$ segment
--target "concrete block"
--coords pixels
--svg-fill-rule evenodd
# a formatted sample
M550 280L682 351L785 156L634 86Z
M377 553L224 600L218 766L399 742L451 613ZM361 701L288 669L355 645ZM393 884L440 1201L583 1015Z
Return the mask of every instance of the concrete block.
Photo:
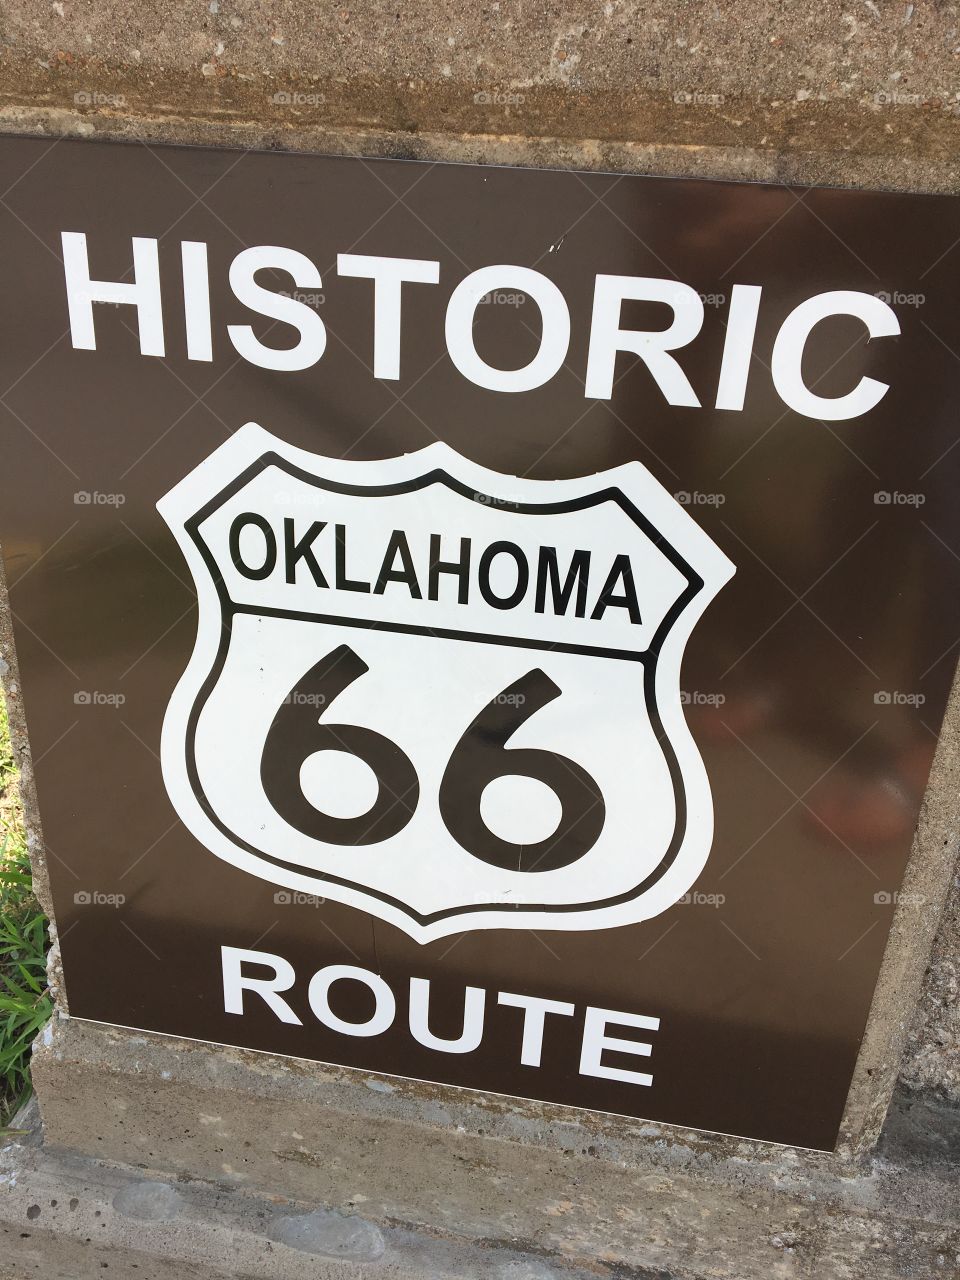
M306 1276L320 1280L451 1280L455 1277L545 1280L588 1280L587 1273L561 1259L549 1265L503 1239L474 1243L451 1236L434 1238L391 1224L379 1226L366 1217L292 1203L280 1197L261 1198L195 1180L183 1180L175 1186L145 1178L138 1171L102 1161L50 1152L41 1143L35 1109L16 1123L21 1132L12 1140L0 1141L0 1280L25 1280L34 1274L48 1280L102 1280L104 1274L148 1280L300 1280ZM652 1273L638 1270L640 1280Z
M518 1116L487 1108L484 1133L466 1129L482 1117L471 1103L420 1097L413 1088L388 1095L367 1088L361 1073L351 1073L357 1096L364 1091L380 1122L365 1124L365 1153L335 1073L326 1083L325 1106L309 1085L270 1108L271 1073L265 1070L261 1093L223 1081L204 1094L189 1062L175 1076L171 1058L162 1106L141 1076L139 1111L126 1117L145 1133L162 1119L170 1135L158 1152L165 1163L178 1141L185 1146L183 1164L195 1164L206 1149L212 1177L160 1176L134 1134L128 1145L140 1165L74 1154L41 1141L35 1115L17 1123L22 1132L0 1147L0 1280L84 1280L108 1272L157 1280L316 1277L320 1280L447 1280L789 1280L928 1280L960 1274L960 1216L954 1173L960 1146L960 1113L901 1099L879 1151L854 1168L797 1152L761 1153L751 1144L733 1144L724 1152L690 1146L671 1133L596 1133L590 1148L584 1127L545 1116L535 1144ZM257 1191L253 1169L214 1171L244 1107L248 1132L259 1134L251 1167L289 1170L285 1190ZM111 1091L122 1089L115 1067L100 1059L100 1095L86 1097L83 1142L99 1127L106 1151L121 1143L116 1115L97 1117ZM160 1038L139 1056L141 1071L169 1046ZM221 1099L220 1115L203 1112L211 1095ZM138 1095L132 1078L122 1102Z
M866 1280L955 1273L960 1264L960 1207L954 1190L960 1146L960 1113L948 1107L900 1099L878 1152L857 1161L733 1140L400 1080L386 1093L365 1073L145 1036L62 1020L36 1056L47 1144L43 1158L84 1162L90 1150L145 1180L133 1204L173 1203L169 1189L186 1202L171 1222L182 1221L197 1175L231 1204L266 1200L275 1207L264 1231L271 1243L314 1257L317 1248L365 1269L391 1265L391 1231L398 1226L432 1241L457 1241L457 1247L519 1250L528 1260L494 1254L476 1274L542 1280L538 1270L492 1271L492 1262L589 1270L593 1275L675 1277L682 1280L765 1280L788 1276ZM153 1233L165 1220L124 1217ZM111 1187L110 1206L116 1212L118 1187Z
M944 157L955 151L957 35L951 9L924 5L845 5L836 0L812 6L801 0L758 0L731 11L705 1L597 4L569 0L546 11L507 0L473 9L441 9L423 0L403 6L368 0L331 9L321 20L294 0L280 0L266 9L254 0L215 0L190 8L165 0L146 9L130 0L44 6L13 0L5 8L3 96L10 102L81 109L93 115L204 116L234 123L269 122L279 135L292 126L379 127L413 136L425 132L596 139L708 146L870 152L892 156L921 150Z

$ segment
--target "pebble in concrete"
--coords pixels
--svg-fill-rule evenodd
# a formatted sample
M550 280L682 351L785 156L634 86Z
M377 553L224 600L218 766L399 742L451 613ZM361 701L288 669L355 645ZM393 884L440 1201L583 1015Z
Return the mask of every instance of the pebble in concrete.
M395 1092L395 1087L387 1082L368 1077L364 1082L367 1088L373 1091L391 1094Z
M360 1261L374 1260L383 1254L385 1246L381 1232L374 1224L358 1217L325 1210L319 1210L308 1214L282 1217L273 1223L267 1233L272 1240L307 1253Z
M162 1182L145 1181L131 1184L118 1191L113 1201L114 1208L120 1213L145 1221L160 1221L169 1220L177 1216L183 1203L181 1196L172 1186Z

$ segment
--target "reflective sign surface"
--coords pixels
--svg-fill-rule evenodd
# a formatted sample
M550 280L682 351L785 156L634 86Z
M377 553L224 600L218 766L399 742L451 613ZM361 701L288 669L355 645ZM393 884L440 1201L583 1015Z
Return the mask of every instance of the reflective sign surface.
M956 513L955 203L952 199L351 159L4 138L0 532L72 1016L804 1146L834 1145L957 655L960 539Z

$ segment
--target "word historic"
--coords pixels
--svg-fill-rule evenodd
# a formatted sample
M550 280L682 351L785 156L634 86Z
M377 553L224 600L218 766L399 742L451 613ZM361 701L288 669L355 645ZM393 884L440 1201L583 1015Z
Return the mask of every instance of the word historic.
M470 272L453 287L446 305L444 332L448 358L464 378L483 389L506 393L528 392L549 382L567 361L572 332L570 308L558 286L542 272L517 264L494 264ZM613 274L596 274L584 384L586 399L609 400L613 395L618 357L624 352L642 361L668 404L696 408L702 403L675 354L694 341L704 325L704 300L692 285L669 279ZM326 325L301 291L320 289L323 282L316 264L301 251L281 246L255 246L239 252L229 267L229 284L234 297L252 312L297 332L294 345L266 345L248 324L226 324L228 341L242 358L258 367L279 371L307 370L321 360L327 345ZM802 365L808 338L818 324L835 316L859 319L871 340L901 333L895 311L878 296L848 289L817 293L796 306L783 321L773 345L769 371L778 396L793 411L822 421L856 418L878 405L889 386L866 375L842 395L820 396L804 381ZM76 349L97 350L93 304L131 305L137 313L141 355L163 357L167 354L158 242L156 238L132 237L133 281L123 282L92 278L85 233L64 230L61 237L72 345ZM400 379L403 298L410 288L440 285L439 261L344 253L337 255L337 275L372 282L373 376L392 381ZM518 369L497 369L478 353L473 332L477 309L488 297L506 289L530 298L540 313L540 341L535 356ZM739 283L731 289L715 403L717 410L742 411L749 380L763 287ZM183 240L179 257L187 358L211 363L215 356L207 243ZM658 303L671 318L666 327L648 330L623 327L622 307L625 302ZM296 288L285 292L270 290L256 279L263 270L285 273Z

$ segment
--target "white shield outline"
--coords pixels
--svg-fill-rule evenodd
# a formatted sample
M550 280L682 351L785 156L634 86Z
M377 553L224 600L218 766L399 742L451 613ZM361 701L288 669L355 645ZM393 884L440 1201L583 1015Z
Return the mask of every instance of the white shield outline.
M161 759L164 782L176 813L199 842L229 864L286 889L333 899L383 918L423 944L468 929L505 928L587 930L636 923L664 912L693 886L708 857L713 838L713 805L706 769L685 721L680 700L680 666L686 642L707 605L735 572L735 566L655 477L637 460L592 476L559 481L521 479L481 467L439 441L412 453L373 463L326 458L292 446L251 422L213 452L156 504L173 532L193 576L198 596L198 632L194 651L170 699L162 729ZM341 881L320 872L308 874L257 849L230 832L203 799L189 747L205 694L214 686L229 644L222 580L211 555L195 530L216 506L271 463L304 480L343 492L406 491L433 476L471 500L542 512L571 510L613 499L682 573L688 584L657 630L643 660L647 712L671 772L677 804L677 828L670 846L657 868L628 893L596 904L533 906L486 904L451 909L422 916L405 904L358 884ZM370 467L377 468L377 484L369 484Z

